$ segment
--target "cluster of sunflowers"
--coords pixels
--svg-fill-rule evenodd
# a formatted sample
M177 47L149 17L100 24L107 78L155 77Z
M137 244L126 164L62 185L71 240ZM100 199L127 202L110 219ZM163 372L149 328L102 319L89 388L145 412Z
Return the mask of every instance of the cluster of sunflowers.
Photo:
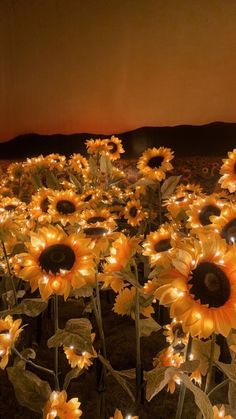
M19 402L37 412L42 412L45 419L58 418L62 419L79 418L82 414L78 397L67 401L66 390L70 382L91 366L95 358L103 365L101 377L104 387L107 371L115 373L106 357L106 345L103 328L101 300L100 294L105 290L112 290L116 295L113 310L116 314L129 316L135 321L137 358L136 373L136 409L138 414L142 393L145 386L147 400L152 400L166 385L171 394L180 385L179 398L175 419L181 418L186 387L193 392L196 402L205 419L231 418L230 406L211 406L210 397L219 387L236 381L234 354L236 350L236 248L236 148L223 162L219 183L224 190L210 195L204 194L199 184L179 184L180 176L166 176L173 168L171 161L174 157L172 150L163 147L147 149L137 161L138 181L127 186L125 174L114 165L124 151L120 138L112 136L108 139L86 140L88 158L76 153L69 158L56 154L34 158L11 164L2 178L0 186L1 293L0 346L0 369L6 369L11 353L15 354L14 365L7 368L8 376L16 391ZM48 340L48 348L55 348L55 366L53 370L42 367L33 361L35 353L24 348L20 352L15 345L18 337L22 338L27 327L21 327L21 315L36 316L46 309L49 299L54 301L55 334ZM89 318L69 319L64 329L58 329L58 297L66 300L73 298L90 298L102 348L94 349L95 336ZM153 369L142 376L141 370L140 339L145 326L145 336L162 328L168 346L160 351L153 360ZM58 347L62 347L73 372L67 375L61 392L58 377ZM223 336L229 348L232 365L218 361L223 352L217 338L218 334ZM54 377L55 389L26 368L28 364ZM18 396L26 389L21 380L38 389L37 402ZM217 367L228 379L214 387L214 372ZM123 419L122 412L116 408L113 419ZM169 324L164 323L167 311L171 319ZM105 410L100 412L101 419L107 418ZM159 326L153 317L158 317L163 324ZM131 389L128 394L134 399ZM141 264L144 274L140 275Z

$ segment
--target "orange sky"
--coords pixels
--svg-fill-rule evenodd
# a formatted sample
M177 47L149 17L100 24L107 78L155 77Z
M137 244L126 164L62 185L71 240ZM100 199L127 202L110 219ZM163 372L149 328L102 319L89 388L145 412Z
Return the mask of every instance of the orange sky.
M0 141L5 141L17 135L31 132L44 133L67 133L82 132L115 133L147 125L152 126L187 124L202 124L213 121L236 121L236 0L42 0L2 0L0 6Z

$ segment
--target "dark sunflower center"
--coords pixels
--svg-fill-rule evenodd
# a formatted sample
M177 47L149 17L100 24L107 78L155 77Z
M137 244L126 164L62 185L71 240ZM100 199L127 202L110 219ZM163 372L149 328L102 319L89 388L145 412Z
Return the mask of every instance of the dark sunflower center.
M177 199L174 201L179 202L180 202L184 201L185 197L186 196L182 196L182 197L175 198Z
M229 245L230 244L236 243L236 219L233 219L224 226L221 232L222 239L223 237Z
M216 265L213 263L207 262L203 262L198 265L196 269L193 270L193 274L191 279L188 283L192 285L190 291L191 294L195 300L200 300L200 304L208 304L210 308L213 307L218 307L222 306L226 303L230 296L230 284L228 279L224 272Z
M158 253L159 252L163 252L169 250L171 248L170 239L163 239L156 243L154 247L156 252Z
M68 200L61 200L56 204L56 208L59 213L64 214L70 214L76 211L76 207L75 207L74 203Z
M136 207L134 206L130 208L129 213L131 217L135 218L137 214L138 211Z
M18 207L16 205L10 204L6 206L3 208L7 211L12 211L16 209Z
M172 331L174 335L178 338L182 338L185 337L185 334L183 330L182 325L181 323L177 323L172 327Z
M108 145L111 147L110 152L111 153L115 153L116 152L118 148L117 144L111 141L112 142L108 142Z
M87 202L91 200L92 198L92 194L90 194L88 195L84 198L85 203L86 202Z
M207 205L201 209L201 211L199 215L199 219L202 225L207 225L212 223L210 220L210 216L214 215L219 216L221 211L220 210L217 206L213 205Z
M47 213L49 206L49 202L48 198L46 198L41 202L40 206L41 210L45 213Z
M150 158L150 159L147 164L150 168L154 169L155 168L159 168L161 165L164 159L162 156L157 156Z
M70 270L73 266L75 262L75 254L73 250L69 246L62 244L56 244L48 247L44 249L40 255L39 260L40 265L48 274L50 271L54 274L58 273L61 269L64 270Z
M107 234L109 231L108 229L101 227L88 227L83 229L84 233L88 236L99 236Z
M78 349L74 349L73 351L77 356L81 356L84 354Z
M93 224L98 222L102 222L106 221L106 218L105 218L101 216L95 216L90 218L86 221L90 224Z
M195 192L191 189L186 189L185 191L188 193L192 193Z

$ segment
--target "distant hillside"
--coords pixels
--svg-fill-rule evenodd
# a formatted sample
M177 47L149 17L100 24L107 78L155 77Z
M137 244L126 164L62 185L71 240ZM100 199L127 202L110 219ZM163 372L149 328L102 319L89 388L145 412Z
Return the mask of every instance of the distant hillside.
M192 126L158 127L144 127L131 131L117 134L123 141L126 152L123 156L127 158L136 158L140 156L144 150L150 147L169 147L174 150L176 155L183 156L199 155L200 156L226 156L227 152L236 148L236 124L232 123L226 123L217 122L201 126ZM51 153L60 153L68 156L73 153L80 153L84 154L86 149L84 143L86 139L94 138L104 138L108 136L95 134L81 133L80 134L62 135L63 134L50 135L28 134L17 137L9 141L0 144L0 159L23 159L41 154L45 155Z

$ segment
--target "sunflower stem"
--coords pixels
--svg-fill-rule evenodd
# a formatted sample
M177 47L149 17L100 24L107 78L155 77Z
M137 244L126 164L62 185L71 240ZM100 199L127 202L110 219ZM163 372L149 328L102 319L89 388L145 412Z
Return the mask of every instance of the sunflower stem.
M139 302L140 293L138 287L136 288L135 301L135 324L136 346L136 404L139 405L141 401L142 397L142 374L141 353L140 331L140 300ZM139 281L137 265L134 259L133 265L135 270L135 275L137 284L139 284Z
M16 305L17 303L17 297L16 290L14 282L12 275L11 270L7 253L5 245L3 239L2 241L2 245L4 256L6 261L8 274L10 279L12 289L14 298L14 304L12 305Z
M61 390L60 389L59 387L58 372L58 347L57 347L55 348L54 349L54 364L55 378L56 376L55 382L55 386L57 391ZM58 326L58 296L56 293L53 297L54 309L54 333L56 334L57 331L59 327Z
M27 359L23 356L21 354L14 346L13 348L13 352L22 360L27 364L41 371L49 374L53 376L54 376L55 381L55 383L57 378L54 371L52 370L41 366L28 359Z
M216 336L214 332L212 335L211 344L210 355L209 366L207 375L206 379L205 388L204 390L206 394L210 392L209 391L211 386L212 381L213 365L214 360L215 344Z
M162 223L162 204L161 189L161 185L159 181L158 183L158 202L159 218L159 225L163 224Z
M183 411L184 401L185 400L186 388L184 384L182 383L181 382L179 395L178 402L175 419L181 419ZM192 338L190 334L189 337L185 355L185 360L188 362L192 347Z

